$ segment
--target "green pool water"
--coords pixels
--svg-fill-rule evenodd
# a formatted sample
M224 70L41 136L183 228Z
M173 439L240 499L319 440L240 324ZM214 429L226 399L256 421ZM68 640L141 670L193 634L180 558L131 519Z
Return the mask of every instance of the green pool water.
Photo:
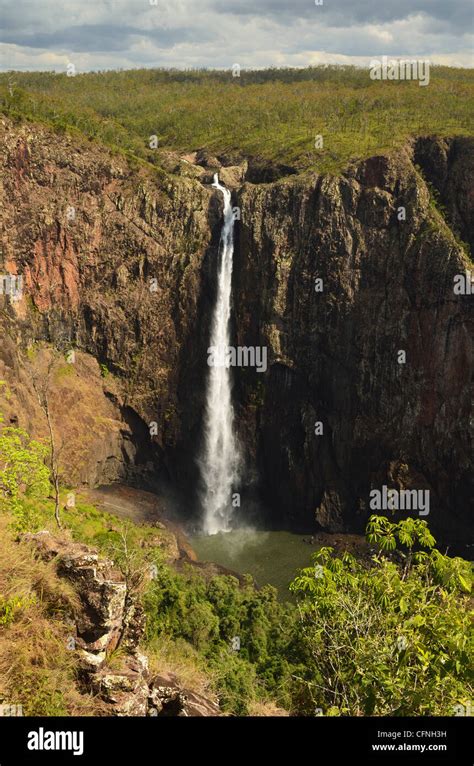
M281 598L292 598L287 588L298 569L311 565L311 556L318 549L304 542L306 536L283 531L257 531L245 529L239 529L226 533L221 533L210 536L195 536L190 538L190 542L199 559L203 561L211 561L234 570L240 574L251 573L259 586L269 582L278 589Z

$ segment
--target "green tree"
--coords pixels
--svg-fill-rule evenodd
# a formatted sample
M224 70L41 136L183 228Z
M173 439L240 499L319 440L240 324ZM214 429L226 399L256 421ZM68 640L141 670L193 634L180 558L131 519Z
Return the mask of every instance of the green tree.
M51 396L52 378L59 356L58 352L53 350L52 354L48 361L44 364L43 368L39 367L30 366L30 372L32 384L37 396L40 407L44 415L46 421L48 432L48 453L50 473L50 478L54 493L55 509L54 513L57 526L61 529L62 525L60 517L60 459L64 443L58 443L58 439L55 432L51 402Z
M367 530L368 540L380 548L368 566L347 553L338 558L331 547L322 548L313 558L315 567L302 570L290 587L297 596L300 619L300 656L306 658L296 677L294 698L301 712L310 715L319 707L325 714L370 715L453 715L456 706L472 699L472 612L469 607L472 576L471 564L459 558L448 558L434 548L435 541L425 521L408 519L395 524L383 517L371 517Z
M49 492L49 471L44 462L47 455L47 447L41 442L30 439L29 435L22 429L14 427L3 427L0 433L0 504L10 510L14 515L18 531L25 531L34 527L35 521L35 515L29 500L33 498L44 497ZM0 416L0 423L4 419Z

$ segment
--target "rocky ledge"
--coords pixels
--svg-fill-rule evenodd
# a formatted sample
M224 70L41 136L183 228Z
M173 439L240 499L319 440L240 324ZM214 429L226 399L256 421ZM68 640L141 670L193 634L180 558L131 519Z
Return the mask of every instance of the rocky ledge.
M55 560L58 576L67 578L74 586L78 595L78 605L71 617L71 634L68 639L70 648L78 654L78 683L103 701L105 714L115 716L220 716L218 701L182 687L177 676L171 673L150 674L148 657L139 648L145 629L145 614L136 596L128 591L124 577L111 560L101 557L95 549L80 543L57 538L46 530L24 535L23 540L33 545L38 555L46 561Z

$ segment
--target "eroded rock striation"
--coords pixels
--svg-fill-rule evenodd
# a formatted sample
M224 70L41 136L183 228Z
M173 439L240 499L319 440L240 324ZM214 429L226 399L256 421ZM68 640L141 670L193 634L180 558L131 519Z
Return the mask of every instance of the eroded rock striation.
M471 412L473 355L472 296L453 293L453 278L473 267L461 242L473 243L473 140L425 138L410 142L401 153L357 161L337 176L256 173L254 165L229 163L227 179L240 212L234 261L233 334L236 345L268 348L268 369L264 374L245 366L234 371L237 420L247 456L247 485L255 481L274 521L299 528L361 529L369 513L369 489L388 487L430 490L430 522L446 541L465 539L473 529L468 505L472 496ZM103 368L104 378L97 391L114 411L108 417L116 423L110 449L128 467L120 474L119 461L102 454L98 471L97 448L92 445L82 480L94 485L109 473L128 481L167 481L184 492L190 510L197 479L195 456L200 443L210 310L215 290L215 264L221 216L220 199L206 184L209 176L226 162L196 151L170 173L134 167L93 144L33 126L2 121L2 270L24 275L24 298L14 303L2 297L1 328L6 340L1 351L2 377L18 381L22 349L38 338L58 347L70 344ZM16 392L11 417L34 430L35 417L25 417L27 380Z
M254 370L243 371L239 378L242 408L247 418L247 444L252 445L271 511L302 525L312 513L324 528L342 529L368 517L370 488L383 486L430 489L430 522L445 535L473 528L468 509L472 494L471 409L473 357L473 297L453 294L453 278L471 268L460 241L472 238L468 223L473 217L472 173L474 142L458 139L443 143L442 168L437 172L426 147L439 145L428 138L395 157L378 156L353 165L339 177L308 177L265 186L243 185L238 194L242 217L237 265L235 299L237 333L239 345L261 344L270 348L271 367L264 381ZM442 216L415 161L422 162L425 174L435 179L448 206ZM315 423L322 422L323 435L315 435ZM406 363L399 364L399 351L405 351Z

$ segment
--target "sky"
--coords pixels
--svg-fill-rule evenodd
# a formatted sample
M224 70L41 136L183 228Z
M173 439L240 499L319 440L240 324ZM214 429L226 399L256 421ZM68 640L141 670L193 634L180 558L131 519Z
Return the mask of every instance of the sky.
M108 69L125 69L141 67L212 68L229 68L237 63L242 69L286 66L299 67L328 63L367 65L371 59L383 56L429 59L431 63L473 67L473 0L61 0L0 0L0 70L34 70L66 72L68 64L73 64L77 72Z

